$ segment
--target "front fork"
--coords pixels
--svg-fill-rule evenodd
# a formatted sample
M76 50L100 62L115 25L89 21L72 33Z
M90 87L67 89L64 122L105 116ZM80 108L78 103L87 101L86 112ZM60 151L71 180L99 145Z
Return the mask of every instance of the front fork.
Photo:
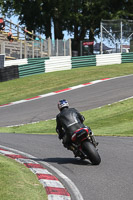
M88 138L92 144L96 147L98 144L98 142L96 142L94 135L89 135Z

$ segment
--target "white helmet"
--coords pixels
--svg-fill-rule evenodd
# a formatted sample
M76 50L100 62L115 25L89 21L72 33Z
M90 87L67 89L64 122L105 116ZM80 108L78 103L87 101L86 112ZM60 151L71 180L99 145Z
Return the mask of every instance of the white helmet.
M58 108L61 112L62 108L63 108L67 107L68 109L69 105L67 101L68 100L63 99L61 100L59 100L58 104Z

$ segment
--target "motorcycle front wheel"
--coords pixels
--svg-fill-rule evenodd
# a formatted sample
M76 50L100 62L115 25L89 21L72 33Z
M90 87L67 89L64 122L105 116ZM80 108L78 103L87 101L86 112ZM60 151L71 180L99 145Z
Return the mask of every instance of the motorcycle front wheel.
M94 146L93 144L86 140L86 142L85 140L82 144L82 148L83 152L87 155L87 157L91 162L93 165L99 165L101 161L101 160L100 156L98 152Z

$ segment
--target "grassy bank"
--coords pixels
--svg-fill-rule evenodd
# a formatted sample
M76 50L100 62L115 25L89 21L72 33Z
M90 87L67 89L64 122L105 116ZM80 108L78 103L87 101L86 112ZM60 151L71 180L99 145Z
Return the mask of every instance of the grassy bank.
M48 73L41 74L39 75L35 75L18 79L0 83L0 105L23 99L30 98L38 95L47 93L77 85L104 78L108 78L126 75L131 74L133 74L133 64L131 63L125 63L127 64L122 64L103 66L86 67L75 69L64 71Z
M0 187L0 199L3 200L42 200L47 199L47 194L46 196L45 190L42 185L41 185L37 179L36 175L32 173L29 169L13 160L4 156L0 155Z
M122 102L114 103L111 105L107 105L100 108L89 110L81 113L85 116L85 125L90 126L96 135L101 135L101 136L105 135L110 136L133 136L133 99L129 99ZM18 133L39 134L56 134L55 129L56 125L56 121L54 120L47 120L49 121L44 121L34 124L29 124L21 126L9 127L0 127L0 132L14 133Z

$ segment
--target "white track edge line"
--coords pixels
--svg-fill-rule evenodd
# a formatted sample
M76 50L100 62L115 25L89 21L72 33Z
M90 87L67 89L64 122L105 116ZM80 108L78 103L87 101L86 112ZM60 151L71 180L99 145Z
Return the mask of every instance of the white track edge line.
M60 171L50 164L46 162L42 161L38 162L41 163L46 166L50 168L52 170L60 177L66 181L66 182L70 188L76 198L76 200L84 200L80 192L74 183L65 175ZM35 159L37 159L37 158L27 153L25 153L21 151L11 148L5 147L7 146L0 145L0 148L3 148L8 150L11 151L15 152L19 154L24 155L27 157Z
M10 104L0 105L0 109L1 108L14 105L16 104L23 103L31 101L41 99L39 98L44 98L50 96L56 95L59 94L73 90L78 89L84 87L90 86L95 84L107 81L115 79L124 78L124 77L133 76L133 74L129 74L131 75L127 75L118 77L108 78L93 81L89 82L91 83L86 85L82 84L75 86L69 88L71 89L67 90L64 90L63 92L63 90L59 92L55 91L56 92L51 92L46 94L38 95L37 99L36 97L35 97L27 99L17 101L9 103ZM65 89L67 89L66 87Z
M6 126L3 127L10 127L8 128L12 127L23 126L24 125L40 123L39 122L38 120L37 122L34 122L23 124L14 125ZM133 98L133 96L129 97L118 101L116 102L110 103L112 104L106 104L109 105L111 105L117 103L122 102L126 100L131 99ZM54 118L45 120L46 121L50 120L54 120L57 118ZM96 108L101 108L105 106L107 106L105 105L101 106ZM96 109L95 107L94 109Z

